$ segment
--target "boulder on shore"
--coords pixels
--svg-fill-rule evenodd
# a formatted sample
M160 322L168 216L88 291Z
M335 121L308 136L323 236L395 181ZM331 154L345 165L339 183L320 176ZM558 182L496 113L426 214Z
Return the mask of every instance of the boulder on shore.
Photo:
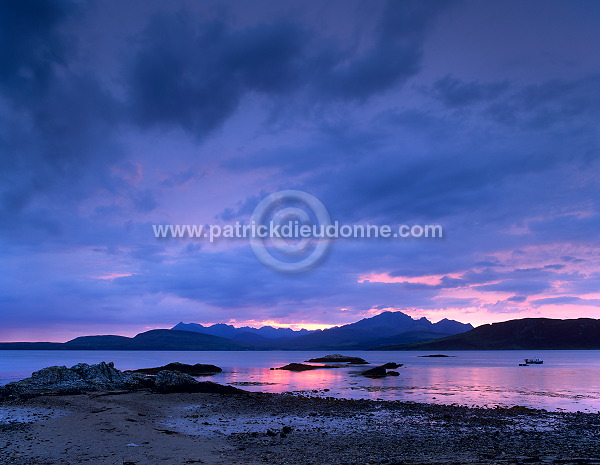
M103 390L133 390L151 387L153 383L151 379L141 374L123 372L114 368L114 363L102 362L94 365L89 365L85 363L81 363L69 368L65 366L54 366L45 368L33 373L30 378L10 383L4 386L0 386L0 396L43 393L75 394Z
M166 365L159 367L137 369L135 370L128 370L128 372L135 373L140 373L150 375L156 375L162 371L176 371L193 376L213 375L222 372L221 368L217 366L209 364L196 364L192 365L178 362L173 362Z
M363 359L359 357L345 356L341 354L332 354L321 357L313 358L306 361L308 362L318 363L329 362L347 363L354 364L368 364L368 362Z

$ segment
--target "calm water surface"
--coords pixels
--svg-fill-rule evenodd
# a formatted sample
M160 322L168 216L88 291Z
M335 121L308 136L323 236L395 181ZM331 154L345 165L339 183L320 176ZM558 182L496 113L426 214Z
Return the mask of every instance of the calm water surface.
M295 352L281 351L249 352L97 351L0 351L0 384L28 377L32 372L51 365L71 366L79 362L96 363L103 361L113 361L116 367L122 370L164 365L173 361L188 363L210 363L222 367L224 372L207 378L222 384L234 383L247 390L270 392L300 391L320 396L398 400L491 407L521 405L552 410L600 412L600 351L448 351L449 358L421 358L422 352L349 351L343 354L362 357L374 365L390 362L404 363L399 370L401 376L382 379L370 379L356 374L362 367L348 367L296 373L269 369L293 362L301 362L327 353L317 351ZM537 358L545 360L543 365L518 367L523 358Z

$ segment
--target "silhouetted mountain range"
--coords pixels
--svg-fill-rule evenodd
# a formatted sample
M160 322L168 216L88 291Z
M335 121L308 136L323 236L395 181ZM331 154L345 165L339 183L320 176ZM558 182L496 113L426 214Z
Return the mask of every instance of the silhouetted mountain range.
M542 318L528 318L483 325L466 332L439 339L428 341L380 346L373 349L380 350L506 350L512 349L537 350L596 350L600 349L600 320L585 318L563 320Z
M235 328L229 325L214 325L207 327L197 324L180 323L172 329L149 330L132 337L109 335L79 337L65 343L0 343L0 350L14 349L61 350L329 350L333 351L354 350L417 350L426 351L455 350L558 349L600 349L600 320L583 318L565 320L541 318L529 318L484 325L474 328L470 325L446 319L434 324L425 318L415 319L401 312L385 312L376 316L338 327L315 331L302 331L282 330L270 327L260 328ZM204 333L210 331L231 336L227 337ZM178 329L193 327L193 331Z
M258 329L246 327L238 328L224 324L218 324L206 327L196 323L179 323L171 329L151 330L132 337L109 335L79 337L65 343L0 343L0 349L77 350L335 350L368 349L387 344L397 344L428 340L460 333L472 329L471 325L445 319L435 324L425 318L415 319L401 312L385 312L379 315L346 325L318 331L300 330L296 331L286 328L263 327Z

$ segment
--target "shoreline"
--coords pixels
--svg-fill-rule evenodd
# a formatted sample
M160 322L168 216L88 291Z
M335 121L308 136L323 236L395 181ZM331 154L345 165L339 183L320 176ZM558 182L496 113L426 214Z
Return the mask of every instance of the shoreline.
M223 368L223 372L198 380L210 380L223 385L237 386L249 391L285 392L290 391L331 390L317 395L326 395L341 398L400 399L408 401L493 407L518 405L555 411L581 411L595 413L600 409L600 391L596 380L600 374L597 353L591 351L583 358L572 352L558 353L533 355L548 359L547 364L530 368L517 367L519 358L532 354L522 353L517 357L499 352L490 355L480 352L476 355L462 353L460 357L442 358L428 358L404 355L394 358L397 353L368 358L372 366L391 361L405 364L399 371L400 377L374 381L358 376L351 369L342 369L336 372L295 374L282 371L270 371L268 367L278 367L291 362L301 362L320 353L295 354L264 352L257 354L257 358L246 359L244 354L233 356L229 353L188 353L154 352L139 356L131 352L115 354L85 352L55 359L51 353L45 354L34 360L25 353L13 358L9 352L3 352L8 358L2 361L8 374L1 384L15 382L51 364L71 366L80 362L97 363L113 355L116 368L128 370L161 365L175 361L192 364L200 362L215 364ZM368 356L364 351L347 355ZM460 355L457 351L447 355ZM477 370L475 379L472 371Z
M15 399L0 402L0 411L27 409L37 421L30 423L0 423L0 451L7 465L42 464L172 464L195 463L220 464L346 464L385 463L389 464L462 463L559 463L600 464L600 414L555 412L518 407L508 408L479 408L397 401L340 399L269 393L214 394L188 393L162 394L145 391L130 392L97 392L77 395L41 396L25 400Z

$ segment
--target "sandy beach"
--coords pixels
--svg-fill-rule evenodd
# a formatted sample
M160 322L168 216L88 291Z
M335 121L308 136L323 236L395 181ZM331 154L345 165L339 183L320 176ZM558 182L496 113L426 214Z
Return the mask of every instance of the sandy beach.
M484 409L411 403L307 397L293 395L252 393L233 395L194 393L164 394L142 391L124 393L112 392L57 396L41 396L28 399L6 401L0 404L0 463L14 465L39 465L88 464L109 465L156 464L174 465L194 463L215 464L416 464L501 463L600 464L600 414L554 413L523 408L501 409Z

